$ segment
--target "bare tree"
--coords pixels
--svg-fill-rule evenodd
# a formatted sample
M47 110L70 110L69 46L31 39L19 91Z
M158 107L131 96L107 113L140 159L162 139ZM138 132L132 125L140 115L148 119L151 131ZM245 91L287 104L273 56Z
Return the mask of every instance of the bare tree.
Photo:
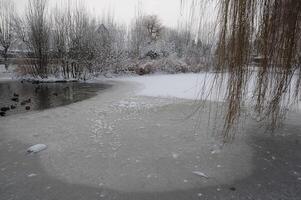
M141 48L142 47L145 40L145 32L143 31L142 20L141 21L142 16L141 16L140 12L138 12L138 16L135 18L133 23L131 27L130 38L130 43L129 45L131 49L133 56L134 57L138 57L140 56L140 52Z
M52 48L54 53L53 55L53 59L55 59L57 64L61 67L61 74L65 79L69 79L70 76L69 59L68 55L70 46L70 34L69 36L70 30L70 11L68 7L68 9L63 11L59 10L58 6L53 10L52 23L53 27L52 34Z
M14 39L13 25L14 11L15 13L14 7L14 3L9 0L0 0L0 44L3 50L2 51L2 56L3 56L6 69L8 68L8 62L7 64L8 56L8 51L12 44L15 38Z
M160 37L163 27L158 17L159 16L153 15L147 15L149 16L144 16L142 19L142 24L144 27L148 37L150 41L148 42L156 41Z
M102 70L104 70L112 72L118 72L122 67L120 66L125 57L125 49L126 41L125 43L126 35L126 31L125 27L117 24L114 20L113 16L109 15L104 19L103 19L97 30L97 40L96 40L98 47L98 57L102 59L98 60L97 59L97 64L101 66Z
M47 0L29 0L25 19L23 19L20 17L15 20L16 33L17 33L20 40L23 41L27 48L28 65L32 68L30 71L32 75L41 77L42 78L47 78L48 70L47 68L49 63L50 41L50 27L47 10Z
M83 44L88 36L89 19L83 8L81 8L76 4L74 9L68 2L63 9L58 9L58 6L53 12L52 42L53 52L54 53L53 57L61 68L63 77L67 79L72 78L80 78L82 74L83 69L84 68L80 66L86 61L85 57L89 52L89 48Z
M97 56L96 51L96 44L95 46L96 38L96 29L97 29L95 20L90 18L86 10L82 6L81 8L77 7L76 9L72 11L70 30L70 42L69 56L71 60L72 74L73 78L79 78L86 79L87 72L92 72L92 69L95 64L96 56Z
M159 40L161 35L163 31L163 27L158 17L154 15L149 15L143 16L140 12L139 14L134 21L130 34L131 36L130 44L134 57L138 57L140 58L145 56L145 48L149 49Z

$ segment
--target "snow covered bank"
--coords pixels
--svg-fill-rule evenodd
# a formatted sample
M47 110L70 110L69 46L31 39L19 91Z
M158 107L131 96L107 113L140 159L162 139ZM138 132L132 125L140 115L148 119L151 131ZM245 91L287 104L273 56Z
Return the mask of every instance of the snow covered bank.
M26 81L36 83L55 83L74 82L78 82L78 80L74 78L65 79L64 77L48 76L48 78L44 79L40 78L36 78L30 75L22 76L19 75L15 72L16 66L11 66L6 70L4 65L0 65L0 80L4 80L2 81L9 80L15 80Z
M27 77L19 79L21 80L34 83L61 83L76 82L80 82L76 79L72 79L74 78L69 79L59 78L53 77L49 77L45 79L39 78L25 78Z
M200 100L223 101L222 97L223 99L225 89L219 90L213 89L214 77L215 75L211 73L202 73L198 74L186 74L164 75L153 75L149 76L129 77L118 78L115 80L122 81L130 81L139 83L142 86L141 90L137 91L137 94L142 96L163 97L179 98L183 99Z
M135 82L141 85L141 89L135 92L140 96L158 97L177 98L193 100L206 100L218 102L225 102L224 97L226 96L227 88L227 81L228 77L226 74L223 78L223 83L220 82L220 77L216 80L216 74L212 73L192 73L188 74L180 74L166 75L166 74L143 76L127 77L117 78L114 80L120 81ZM252 106L255 103L253 95L255 90L256 84L256 73L253 73L248 83L246 93L247 95L245 100L247 104ZM299 99L299 105L295 105L292 101L294 97L292 92L288 92L283 98L281 103L285 106L292 105L293 110L297 109L301 110L301 99ZM294 76L291 87L289 91L293 91L297 80L297 76ZM269 97L270 101L273 98Z

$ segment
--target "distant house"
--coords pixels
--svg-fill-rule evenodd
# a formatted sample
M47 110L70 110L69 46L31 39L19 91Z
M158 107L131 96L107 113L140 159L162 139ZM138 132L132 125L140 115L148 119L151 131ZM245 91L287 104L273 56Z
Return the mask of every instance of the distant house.
M97 29L96 31L99 35L107 37L109 37L109 31L104 24L101 24Z

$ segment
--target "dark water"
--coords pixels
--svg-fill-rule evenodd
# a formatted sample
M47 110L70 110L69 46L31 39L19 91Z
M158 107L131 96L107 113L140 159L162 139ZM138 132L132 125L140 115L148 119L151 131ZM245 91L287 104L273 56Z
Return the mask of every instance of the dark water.
M98 92L106 89L111 86L107 85L98 83L81 83L77 82L63 83L46 83L34 84L27 82L22 83L13 81L6 82L0 82L0 109L8 106L9 110L5 112L5 116L20 113L29 112L33 110L41 110L70 104L90 98L96 96ZM1 109L0 112L1 115Z

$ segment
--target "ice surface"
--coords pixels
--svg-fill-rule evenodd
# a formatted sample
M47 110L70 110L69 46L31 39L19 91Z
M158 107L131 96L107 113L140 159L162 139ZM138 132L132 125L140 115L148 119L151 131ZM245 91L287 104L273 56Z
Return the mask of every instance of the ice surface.
M68 183L81 184L98 187L101 182L113 190L126 191L153 192L183 190L203 186L212 186L217 183L212 179L201 182L199 177L191 171L203 171L215 177L221 184L237 180L249 175L251 171L252 151L242 142L236 142L218 154L211 155L210 148L217 141L206 133L207 129L199 129L198 136L194 135L195 119L183 120L186 116L186 111L190 112L193 101L165 98L154 98L136 95L133 91L139 85L132 82L126 83L122 82L117 84L107 91L90 99L63 107L5 118L0 120L1 131L11 140L17 140L25 144L36 144L43 143L51 147L40 156L41 164L50 175ZM218 169L214 166L220 163L223 167ZM201 117L206 118L208 113L202 113ZM206 121L200 125L207 126L207 119ZM39 133L39 137L33 137L35 133ZM243 162L234 162L239 159Z

